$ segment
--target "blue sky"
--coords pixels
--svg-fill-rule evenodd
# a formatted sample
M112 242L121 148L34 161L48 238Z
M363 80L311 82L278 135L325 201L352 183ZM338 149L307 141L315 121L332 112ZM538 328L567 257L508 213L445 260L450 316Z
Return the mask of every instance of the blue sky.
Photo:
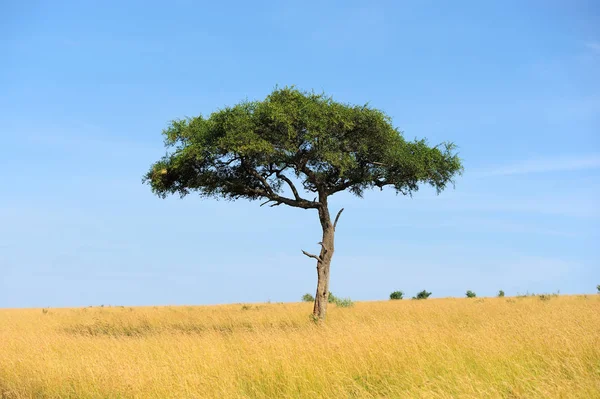
M458 143L466 171L454 187L438 196L428 188L410 198L389 191L368 193L363 200L342 193L331 200L333 208L345 207L338 229L331 285L333 293L358 300L384 299L397 288L409 295L426 288L436 297L461 296L469 289L487 297L502 289L509 295L530 292L593 293L600 282L600 73L600 8L596 1L400 2L169 2L0 2L0 131L3 152L0 161L0 307L200 304L298 300L302 294L315 291L316 267L300 250L315 251L321 235L316 213L283 207L261 209L257 203L154 197L140 177L164 152L160 133L170 119L208 113L244 99L262 99L278 84L325 91L341 102L366 103L386 111L408 138L425 137L433 144L448 140Z

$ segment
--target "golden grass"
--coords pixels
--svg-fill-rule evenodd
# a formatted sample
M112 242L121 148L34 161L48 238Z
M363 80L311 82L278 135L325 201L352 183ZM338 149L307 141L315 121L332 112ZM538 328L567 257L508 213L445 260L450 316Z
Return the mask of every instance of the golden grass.
M419 301L362 302L351 308L330 307L328 321L324 327L315 326L309 319L312 305L304 303L183 307L104 308L0 310L0 397L9 398L338 398L600 398L600 296L567 296L542 300L536 298L434 299Z

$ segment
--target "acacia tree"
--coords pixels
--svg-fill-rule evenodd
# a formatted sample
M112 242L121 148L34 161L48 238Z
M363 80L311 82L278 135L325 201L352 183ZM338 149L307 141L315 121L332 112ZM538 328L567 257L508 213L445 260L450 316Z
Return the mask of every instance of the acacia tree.
M319 255L301 251L307 256L315 260L317 265L317 285L313 313L319 319L325 319L328 301L330 266L334 250L335 229L343 208L332 219L328 199L337 192L348 191L360 197L367 189L390 187L400 194L409 195L418 190L420 183L431 184L439 194L463 169L451 143L430 147L425 140L406 141L385 113L365 105L358 106L340 103L325 95L301 91L291 86L281 89L276 89L262 101L245 101L212 113L208 118L202 116L172 121L163 132L168 153L150 168L144 179L151 187L154 193L163 198L170 194L178 194L182 197L194 192L201 196L231 199L262 200L271 206L285 205L317 212L322 231Z

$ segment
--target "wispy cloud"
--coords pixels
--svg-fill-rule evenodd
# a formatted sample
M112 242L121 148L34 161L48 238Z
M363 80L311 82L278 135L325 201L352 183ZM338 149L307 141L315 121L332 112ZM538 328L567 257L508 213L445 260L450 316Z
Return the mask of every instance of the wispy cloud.
M569 171L588 170L596 169L600 168L600 154L588 154L582 155L559 156L524 160L504 165L488 168L483 168L473 173L478 177L503 176L553 172Z

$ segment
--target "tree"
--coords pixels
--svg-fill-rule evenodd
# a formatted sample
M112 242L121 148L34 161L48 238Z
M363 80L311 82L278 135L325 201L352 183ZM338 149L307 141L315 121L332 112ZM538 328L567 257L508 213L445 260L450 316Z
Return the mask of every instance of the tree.
M422 291L417 294L417 295L412 297L412 299L420 300L425 299L427 299L432 293L425 290Z
M302 301L305 302L314 302L315 299L314 298L311 294L307 293L302 296Z
M476 293L470 290L469 289L466 293L466 297L469 298L474 298L476 297Z
M503 290L499 290L498 295L496 296L500 297L504 297L505 295L505 294Z
M404 293L401 291L395 291L390 294L390 300L399 300L403 299L403 297Z
M340 103L325 95L312 92L303 92L293 87L277 88L262 101L245 101L212 113L208 118L202 116L172 121L163 132L168 153L151 167L143 180L151 186L154 193L163 198L170 194L178 194L182 197L194 192L203 197L256 200L263 200L262 206L268 204L272 207L282 205L316 211L322 230L319 254L301 251L317 263L317 286L313 314L320 319L325 318L327 308L331 262L334 251L334 234L343 208L332 218L329 205L330 196L346 190L360 197L368 189L390 187L400 194L409 195L418 190L420 183L429 184L440 193L463 169L452 142L430 147L425 140L407 141L384 112L365 105L352 105Z

